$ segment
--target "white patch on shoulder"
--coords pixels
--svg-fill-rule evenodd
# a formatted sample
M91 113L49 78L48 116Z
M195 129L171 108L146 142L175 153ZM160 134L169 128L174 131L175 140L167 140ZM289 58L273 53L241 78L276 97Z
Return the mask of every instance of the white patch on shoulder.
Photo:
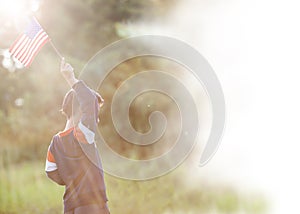
M95 133L89 129L80 122L78 125L78 127L83 133L88 143L90 144L94 143L95 137Z

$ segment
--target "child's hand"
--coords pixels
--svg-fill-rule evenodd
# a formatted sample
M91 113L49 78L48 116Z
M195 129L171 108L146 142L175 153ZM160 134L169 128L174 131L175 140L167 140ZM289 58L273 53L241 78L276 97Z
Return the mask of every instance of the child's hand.
M61 65L60 70L63 76L71 87L77 82L79 81L75 78L74 71L73 67L68 63L66 63L64 57L61 62Z

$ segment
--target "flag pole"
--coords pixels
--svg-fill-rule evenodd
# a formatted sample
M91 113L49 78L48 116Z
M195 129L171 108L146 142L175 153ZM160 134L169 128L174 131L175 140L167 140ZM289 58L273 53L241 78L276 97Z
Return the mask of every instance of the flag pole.
M65 58L63 57L55 46L51 39L50 38L49 42L54 50L55 50L56 54L58 55L60 59L61 59ZM33 17L37 22L38 24L39 22L35 16L34 14Z
M58 55L60 59L61 59L65 58L63 57L55 46L53 42L52 41L51 39L50 41L49 41L51 45L55 51L57 55Z

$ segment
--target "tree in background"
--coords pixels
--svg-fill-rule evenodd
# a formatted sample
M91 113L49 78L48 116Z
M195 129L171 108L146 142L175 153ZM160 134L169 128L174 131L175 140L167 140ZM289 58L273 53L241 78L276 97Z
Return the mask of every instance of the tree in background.
M20 162L24 159L30 159L43 158L43 152L47 143L42 141L58 130L53 130L57 123L62 122L63 118L58 114L62 99L67 89L64 84L60 84L62 80L58 73L58 68L59 60L53 51L50 45L46 45L41 52L36 58L32 66L28 69L18 69L10 71L4 67L0 67L0 135L2 139L2 146L0 151L8 150L11 151L23 149L28 150L27 155L23 156L18 152L14 152L17 156L11 155L12 161ZM110 1L98 0L79 1L55 0L45 0L40 2L40 8L35 14L38 19L58 48L64 55L74 66L78 74L85 63L98 51L106 45L121 38L116 31L116 24L124 22L143 20L153 20L163 16L164 13L171 9L170 5L175 4L176 0L169 0L165 1L159 0L151 1L127 0L114 0ZM16 37L17 37L22 26L13 19L9 19L0 16L0 23L3 27L0 32L0 46L3 50L9 47ZM118 75L114 75L111 84L115 81L121 81Z

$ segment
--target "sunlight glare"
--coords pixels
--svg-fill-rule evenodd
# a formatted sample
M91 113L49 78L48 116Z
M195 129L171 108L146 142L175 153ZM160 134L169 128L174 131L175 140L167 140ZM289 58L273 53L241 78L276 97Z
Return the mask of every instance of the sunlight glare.
M0 0L0 6L1 4L0 10L1 14L5 14L8 18L12 17L13 18L22 14L24 11L26 3L25 1L9 0Z

